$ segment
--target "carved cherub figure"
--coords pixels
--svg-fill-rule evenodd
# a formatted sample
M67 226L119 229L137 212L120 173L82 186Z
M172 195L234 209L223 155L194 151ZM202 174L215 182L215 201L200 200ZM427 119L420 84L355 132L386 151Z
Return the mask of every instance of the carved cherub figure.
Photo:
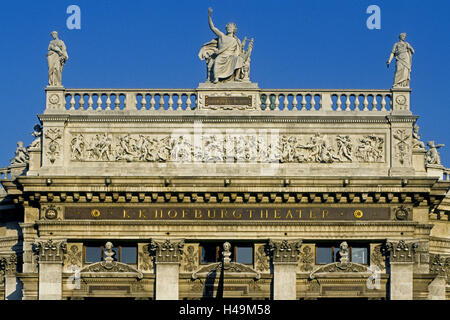
M437 145L436 146L434 141L428 141L427 144L429 148L426 154L427 165L428 164L432 164L441 165L441 161L439 153L437 149L446 146L443 144L439 144Z

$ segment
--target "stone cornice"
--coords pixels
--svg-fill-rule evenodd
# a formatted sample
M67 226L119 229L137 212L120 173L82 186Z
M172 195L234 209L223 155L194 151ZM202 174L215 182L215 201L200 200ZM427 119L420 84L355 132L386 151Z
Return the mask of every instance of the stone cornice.
M372 114L370 112L354 112L351 116L337 112L325 113L327 112L291 111L273 111L268 114L268 111L259 111L255 112L247 111L243 112L239 115L238 111L222 111L218 114L213 114L207 111L167 111L161 112L157 111L113 111L113 110L100 114L96 111L78 111L65 111L63 114L59 113L49 113L38 115L40 122L146 122L171 122L178 123L182 122L191 123L198 121L206 123L246 123L259 122L282 123L369 123L412 122L416 121L417 116L409 115L388 115L388 113L382 113Z

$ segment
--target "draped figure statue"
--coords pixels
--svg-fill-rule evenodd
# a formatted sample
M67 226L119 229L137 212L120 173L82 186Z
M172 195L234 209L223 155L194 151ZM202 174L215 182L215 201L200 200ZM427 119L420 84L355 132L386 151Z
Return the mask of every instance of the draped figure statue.
M203 45L200 50L198 55L201 60L205 60L207 65L207 82L211 82L215 83L233 81L245 81L249 82L250 61L250 57L253 47L253 39L250 40L247 50L245 51L246 37L242 43L235 35L237 28L235 24L231 22L226 25L226 34L221 31L214 26L211 16L213 10L209 7L208 18L210 28L216 36L218 37Z
M412 54L414 54L414 50L410 44L405 41L406 33L401 33L399 36L399 41L395 43L392 50L387 62L387 66L388 68L391 62L394 57L396 58L396 66L394 79L393 88L409 88L410 84L410 75L412 63Z
M58 38L58 34L56 31L52 31L51 34L53 38L49 44L47 56L48 68L48 79L49 77L48 86L62 86L62 73L65 62L68 60L68 56L64 42Z

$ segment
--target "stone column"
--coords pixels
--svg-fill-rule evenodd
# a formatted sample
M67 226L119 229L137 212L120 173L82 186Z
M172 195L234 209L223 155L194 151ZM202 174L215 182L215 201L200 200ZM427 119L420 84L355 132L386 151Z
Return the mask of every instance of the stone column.
M154 260L156 267L155 300L179 300L179 271L181 259L183 252L184 240L163 240L159 241L151 239L149 250L154 256Z
M53 241L52 238L48 240L38 240L35 244L38 251L39 267L39 281L38 292L39 300L62 300L62 267L65 251L66 253L66 241L64 240Z
M2 258L0 262L1 268L4 272L5 278L4 284L5 288L5 300L20 300L20 296L17 291L18 285L16 274L17 262L17 257L14 253L6 258Z
M296 300L296 271L298 263L298 258L302 241L300 240L286 240L278 241L270 240L269 245L272 256L273 268L273 300Z
M445 259L439 255L432 255L430 261L430 274L436 274L435 278L428 286L428 300L446 300L446 285L447 279L445 263Z
M407 241L403 240L397 241L387 241L387 249L389 253L390 271L390 300L413 300L413 274L415 257L415 253L417 246L417 241L413 240Z

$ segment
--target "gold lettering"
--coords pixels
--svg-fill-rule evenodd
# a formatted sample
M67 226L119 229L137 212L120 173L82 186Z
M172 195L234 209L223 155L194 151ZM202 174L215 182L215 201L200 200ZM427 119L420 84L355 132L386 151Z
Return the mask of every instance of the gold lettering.
M146 217L142 212L141 208L140 210L139 208L139 218L144 218L145 220Z
M286 215L286 218L290 217L288 218L293 219L293 216L291 210L289 209Z
M301 209L297 209L298 213L298 219L301 219L302 217L302 210Z
M189 212L187 209L186 212L183 208L182 213L182 218L185 218L185 214L189 214Z
M98 209L94 209L91 211L91 215L96 218L100 216L100 211Z
M155 209L155 219L158 219L158 209ZM160 218L164 217L163 216L163 211L161 208L160 213Z
M279 217L279 213L276 208L274 211L274 219L280 219L281 217L280 215Z
M323 210L322 213L322 219L326 219L324 218L328 217L328 211L327 210Z
M225 208L225 212L224 209L221 209L221 219L225 219L223 218L226 217L228 213L228 212Z
M130 218L130 216L126 213L126 209L123 209L123 219Z
M269 215L268 209L266 209L265 212L265 219L268 219L268 215ZM262 220L263 218L263 212L264 212L262 208L260 211L260 216Z
M208 218L215 218L216 213L214 208L213 210L212 210L214 214L215 215L211 216L211 209L208 209Z
M196 219L198 219L202 218L202 214L201 209L195 209L195 210L194 214Z
M249 214L249 219L252 219L253 214L253 210L251 209L248 210Z
M176 218L178 213L177 212L174 208L173 210L171 209L170 209L167 214L168 214L168 217L171 218Z
M233 210L232 214L234 218L241 219L242 216L240 212L239 215L236 215L236 210Z
M314 216L313 209L310 209L310 219L314 219L315 217Z

